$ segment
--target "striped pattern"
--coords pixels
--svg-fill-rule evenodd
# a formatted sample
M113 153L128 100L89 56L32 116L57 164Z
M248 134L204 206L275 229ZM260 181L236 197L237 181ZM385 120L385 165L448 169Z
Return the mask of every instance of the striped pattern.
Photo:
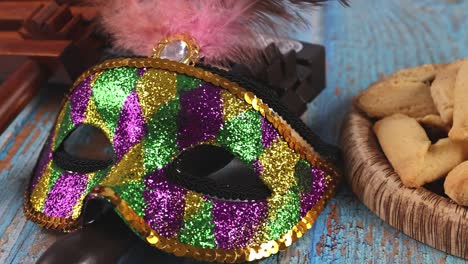
M52 138L53 149L57 149L70 132L83 123L99 127L108 137L114 148L116 162L111 168L86 175L61 171L50 158L50 148L43 154L33 182L30 200L35 209L48 216L67 218L78 218L84 198L91 188L97 185L113 188L159 235L178 238L181 242L201 247L229 249L246 247L277 239L292 228L306 211L310 210L322 195L328 183L324 181L324 173L315 173L307 162L299 157L278 134L274 127L248 104L219 87L188 76L152 69L140 69L124 67L105 70L88 77L72 91L70 101L65 103ZM167 181L166 168L176 156L186 149L201 144L212 144L224 147L252 167L274 194L268 200L253 202L227 202L197 194ZM310 186L299 188L299 179ZM304 163L309 166L297 166Z

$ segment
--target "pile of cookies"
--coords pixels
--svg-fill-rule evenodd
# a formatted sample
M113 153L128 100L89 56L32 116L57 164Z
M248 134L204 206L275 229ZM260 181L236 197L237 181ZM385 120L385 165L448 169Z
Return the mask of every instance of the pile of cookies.
M445 64L434 64L405 69L383 78L358 95L353 104L366 113L371 118L376 119L373 129L386 156L399 176L405 186L417 188L445 177L444 186L445 193L455 202L464 206L468 206L468 58Z

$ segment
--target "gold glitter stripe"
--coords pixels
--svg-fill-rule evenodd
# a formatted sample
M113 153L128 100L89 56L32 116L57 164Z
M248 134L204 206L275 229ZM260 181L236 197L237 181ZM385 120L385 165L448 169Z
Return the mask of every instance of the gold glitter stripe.
M260 163L262 164L263 170L261 174L262 181L272 190L273 194L282 194L288 191L292 187L298 185L294 176L295 172L295 167L300 158L299 155L292 150L285 141L280 140L276 140L272 145L263 151L259 158Z
M248 104L244 101L242 100L238 100L238 98L234 95L228 91L224 90L221 93L222 98L223 102L223 108L224 120L227 121L236 116L240 114L248 111L252 109L252 106Z
M72 89L89 75L106 69L126 66L142 68L143 67L160 69L187 75L197 78L221 87L229 91L249 104L272 124L286 141L289 147L299 154L301 158L305 159L315 167L323 171L331 177L331 181L323 196L311 210L289 231L276 240L267 242L258 246L232 250L212 249L205 249L183 244L173 238L165 238L159 235L145 223L144 219L138 216L127 203L123 200L110 188L95 188L90 195L98 195L109 199L124 218L134 229L152 245L164 251L180 256L188 256L199 260L225 262L231 263L258 260L269 256L288 247L305 233L313 224L319 213L323 210L325 202L329 200L335 191L335 184L338 180L339 176L338 170L329 162L321 158L291 127L266 104L252 93L241 87L237 84L210 72L191 66L168 60L152 58L125 58L107 61L88 70L76 81ZM45 216L32 208L28 198L29 194L26 190L25 197L25 215L32 220L47 228L61 229L68 232L78 227L79 221Z
M51 168L52 164L52 160L47 164L43 174L35 186L31 194L30 199L34 210L38 211L42 211L49 189L50 176ZM47 177L45 177L45 175L50 175Z
M93 98L91 97L88 101L88 105L86 111L86 115L85 113L86 118L83 122L83 124L87 124L102 129L102 130L112 144L113 142L113 134L111 134L110 130L105 122L97 110L97 108Z
M136 90L138 94L141 108L146 120L151 120L152 116L157 112L161 105L175 98L177 93L177 77L175 73L173 73L156 69L148 69L143 75L137 82L136 86Z
M125 184L133 181L137 181L143 178L145 173L144 160L144 144L145 143L141 142L131 148L122 158L117 165L113 166L108 174L105 178L100 184L104 186L113 186Z
M186 222L197 213L200 208L205 200L202 195L191 191L190 191L186 194L185 198L184 219L185 223Z

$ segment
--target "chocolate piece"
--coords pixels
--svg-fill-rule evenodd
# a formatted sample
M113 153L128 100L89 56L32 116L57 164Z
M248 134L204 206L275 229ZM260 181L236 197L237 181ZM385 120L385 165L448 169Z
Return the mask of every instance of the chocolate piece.
M305 102L292 90L288 90L281 98L280 101L286 106L287 106L289 111L293 114L297 116L299 116L306 111L307 107Z
M307 77L309 83L313 86L313 90L317 90L319 94L326 86L326 65L325 48L319 45L307 43L303 43L303 49L297 54L298 64L306 67L311 70L312 74Z
M16 4L24 7L21 11L29 10L29 15L26 17L18 31L19 37L11 38L2 38L0 42L0 56L12 56L17 57L20 61L24 57L31 57L36 59L39 57L46 57L49 59L44 59L36 60L43 66L50 70L54 73L52 79L61 83L69 84L83 71L91 65L96 63L100 55L103 41L100 41L94 34L94 26L86 22L83 15L75 10L88 10L86 6L80 7L72 7L68 4L60 5L54 2L37 4L27 2ZM11 4L10 12L0 12L0 26L2 21L2 17L17 17L15 5ZM11 63L7 64L0 63L0 66L7 67L11 67ZM21 13L23 17L27 13ZM0 8L1 6L5 3L0 3Z
M275 91L278 95L282 95L287 89L288 88L282 85L277 85L279 84L285 80L285 76L282 74L283 70L282 63L279 57L277 60L268 66L265 71L266 71L266 75L267 79L262 81L267 81L267 82Z
M47 81L69 84L91 65L96 63L100 56L103 42L94 36L94 27L86 21L94 16L92 7L80 6L70 6L70 4L59 4L55 2L31 1L5 2L0 2L0 29L6 29L15 34L0 34L0 79L7 80L2 86L7 92L12 83L18 87L14 92L0 97L0 105L4 105L0 110L0 132L32 97L43 83ZM18 74L10 74L16 72L23 72L25 69L32 69L30 73L18 78ZM21 98L17 98L20 94L25 94ZM28 79L23 76L34 76Z
M317 90L311 89L311 82L310 82L306 79L300 83L296 90L296 94L305 102L309 102L313 100L320 92L320 90Z
M264 49L263 54L262 60L264 61L265 65L268 65L274 63L272 62L279 59L282 55L282 54L278 47L273 43L271 43Z
M43 8L47 4L51 3L54 1L49 1L49 3L46 1L0 1L0 30L17 30L23 25L25 20L31 17L31 15L39 9ZM97 14L97 7L83 5L83 1L79 0L73 1L64 0L60 1L57 0L56 3L61 4L65 2L72 5L70 8L73 16L81 16L83 19L88 21L93 19Z
M297 78L297 65L298 67L297 55L296 53L293 49L283 56L283 71L285 76L293 76Z
M247 76L269 85L280 98L282 103L294 114L300 116L307 110L307 103L314 99L325 87L326 83L325 76L325 50L323 46L306 43L302 43L302 48L297 54L295 50L291 50L284 54L282 54L279 48L273 42L263 50L262 62L253 69L240 65L234 65L231 72L243 76Z

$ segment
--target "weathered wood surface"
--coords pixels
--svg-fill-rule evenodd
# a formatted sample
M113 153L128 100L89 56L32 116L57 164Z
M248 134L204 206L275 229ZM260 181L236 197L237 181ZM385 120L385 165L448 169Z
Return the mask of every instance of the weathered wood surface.
M352 8L345 9L338 5L332 4L325 9L324 17L325 29L315 29L323 34L323 40L327 48L328 66L328 89L313 103L308 118L309 123L326 141L337 142L341 120L348 109L351 97L383 74L389 73L399 68L425 63L445 61L468 55L468 1L430 0L352 0ZM280 263L464 263L464 261L431 248L412 239L386 224L362 205L346 187L342 187L318 219L312 230L288 250L261 262L261 264ZM24 218L21 207L23 190L57 110L60 97L49 94L52 89L32 101L0 137L0 185L4 188L0 193L0 263L33 263L56 238L58 234L41 229ZM189 263L188 259L179 259L178 263Z
M55 90L50 88L48 92L44 93L32 100L0 137L0 184L3 188L0 194L0 263L33 263L40 253L55 240L55 235L51 232L42 230L34 224L26 220L22 211L22 201L24 189L35 163L45 139L52 125L52 121L57 112L61 97L51 92Z
M30 59L28 59L25 63L9 76L4 82L0 84L0 114L0 131L3 131L6 127L16 116L23 108L37 93L49 76L48 71L35 61Z

